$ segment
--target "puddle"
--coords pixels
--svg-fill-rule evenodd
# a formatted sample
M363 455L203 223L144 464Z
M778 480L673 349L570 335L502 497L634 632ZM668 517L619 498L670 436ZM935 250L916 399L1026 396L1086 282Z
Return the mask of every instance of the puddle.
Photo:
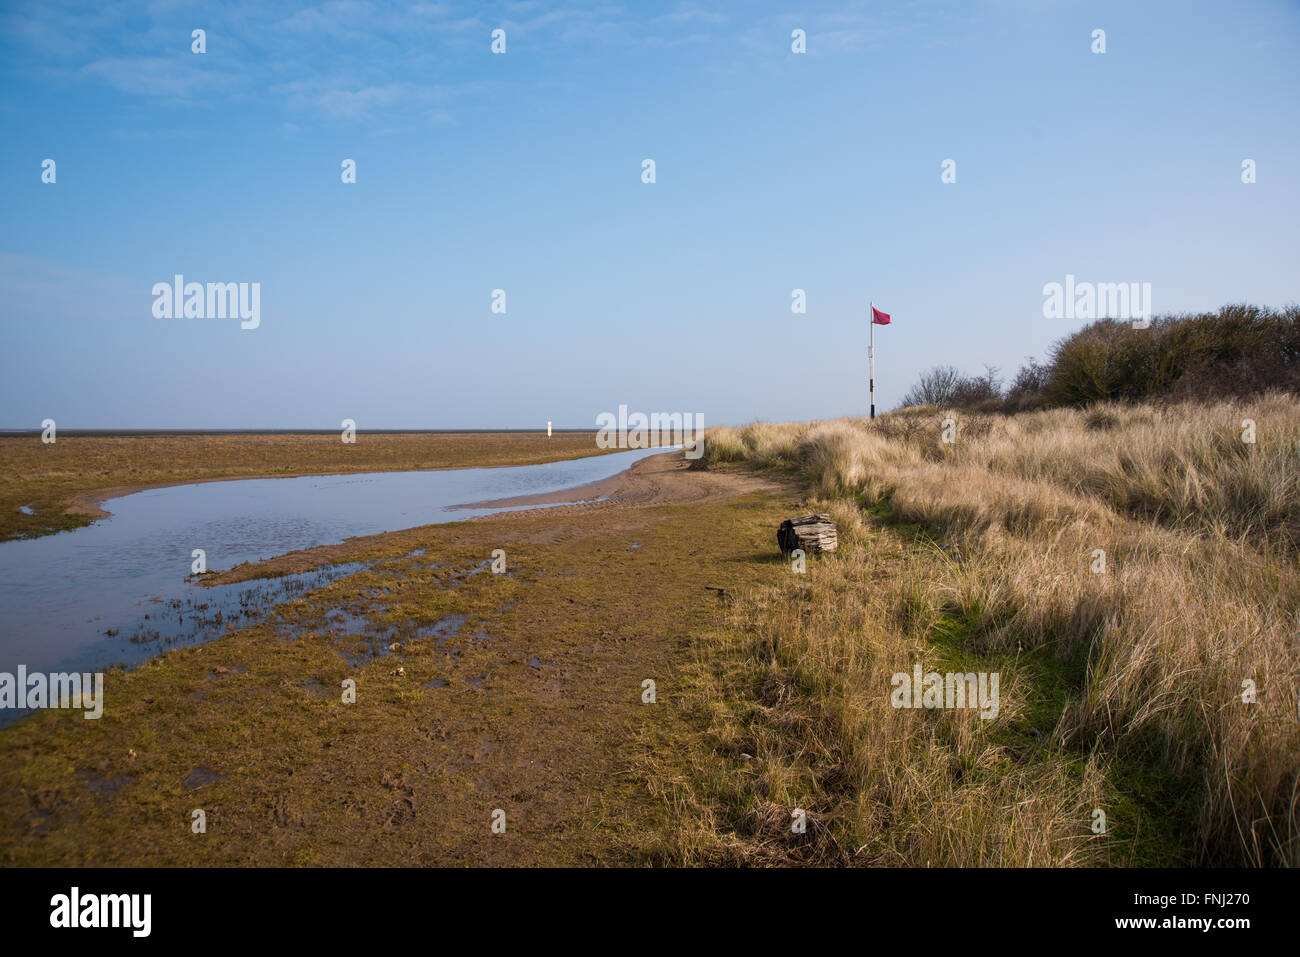
M181 597L166 599L155 597L137 602L121 626L96 628L99 638L92 653L84 657L78 670L103 670L112 665L132 666L175 647L185 647L204 642L231 629L240 629L261 620L268 608L330 583L362 569L361 563L347 563L315 571L281 577L207 588L191 588Z
M414 638L418 639L435 638L435 645L441 647L451 638L456 636L467 619L466 615L458 613L453 613L448 615L431 625L420 626L414 630Z
M330 635L355 636L365 635L369 626L369 617L366 613L356 614L335 608L326 617L324 630Z
M96 793L109 796L117 794L124 787L131 782L129 777L120 775L106 776L84 771L81 776L88 789Z
M187 789L192 790L218 782L224 777L203 767L196 767L185 779L183 784Z
M462 573L453 573L444 585L447 589L455 588L466 580L488 569L491 564L490 560L484 560L468 570Z
M29 505L22 505L17 509L22 513L28 515L35 515L36 511Z
M459 613L448 614L436 622L420 625L410 622L404 624L376 623L384 608L378 605L359 608L354 604L348 607L332 609L325 617L312 617L296 620L283 620L276 623L278 633L291 641L310 636L332 639L350 667L357 667L375 659L401 653L409 642L432 639L440 650L447 642L456 637L467 620L467 615ZM461 649L451 649L453 659L461 654ZM486 632L479 631L479 635L486 639Z
M244 673L246 669L242 666L216 666L207 676L208 680L215 681L220 680L231 675L239 675Z

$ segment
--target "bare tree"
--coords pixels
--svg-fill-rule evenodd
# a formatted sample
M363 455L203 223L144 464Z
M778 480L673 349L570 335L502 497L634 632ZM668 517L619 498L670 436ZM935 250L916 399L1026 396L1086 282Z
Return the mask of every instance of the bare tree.
M916 384L903 396L902 406L931 405L942 406L949 405L962 379L960 372L953 366L936 366L921 374Z

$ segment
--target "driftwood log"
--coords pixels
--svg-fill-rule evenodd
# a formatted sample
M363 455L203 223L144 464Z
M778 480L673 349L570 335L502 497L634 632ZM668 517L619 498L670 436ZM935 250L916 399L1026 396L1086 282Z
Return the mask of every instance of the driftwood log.
M837 530L829 515L821 514L813 514L784 521L779 527L777 533L777 542L784 556L796 549L803 549L806 554L835 551L838 547Z

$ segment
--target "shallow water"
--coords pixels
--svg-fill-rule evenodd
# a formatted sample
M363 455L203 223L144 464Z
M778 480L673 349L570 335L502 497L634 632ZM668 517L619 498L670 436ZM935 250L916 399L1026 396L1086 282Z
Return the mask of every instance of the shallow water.
M0 672L14 673L20 663L30 671L95 671L116 663L135 664L177 645L202 642L259 617L266 607L359 567L344 566L277 579L208 588L187 583L194 549L204 549L208 570L219 570L349 538L513 510L501 508L448 509L457 504L560 491L613 476L640 459L666 450L655 448L531 466L223 481L153 489L104 502L111 516L87 527L42 538L0 543Z

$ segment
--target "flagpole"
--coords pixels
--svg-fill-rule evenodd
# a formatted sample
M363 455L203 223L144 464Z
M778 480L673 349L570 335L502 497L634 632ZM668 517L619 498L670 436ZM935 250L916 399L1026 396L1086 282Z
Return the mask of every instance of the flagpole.
M874 308L873 301L869 301L869 380L870 402L870 418L874 421L875 414L874 391Z

